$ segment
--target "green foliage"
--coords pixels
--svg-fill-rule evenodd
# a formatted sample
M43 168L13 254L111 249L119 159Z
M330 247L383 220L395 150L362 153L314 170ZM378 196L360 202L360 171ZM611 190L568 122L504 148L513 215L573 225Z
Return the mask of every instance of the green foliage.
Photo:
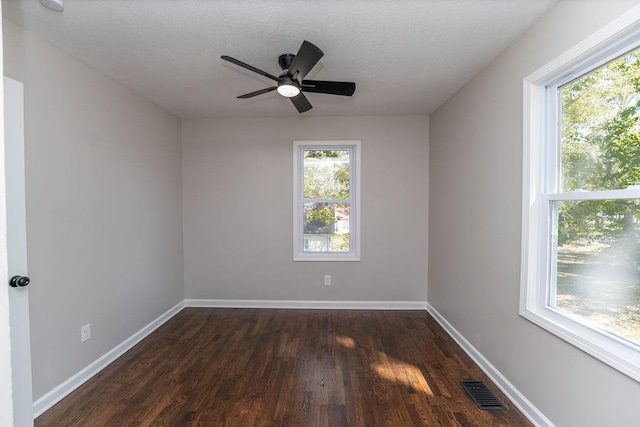
M349 198L349 188L350 173L348 165L344 164L346 165L342 165L334 171L334 179L338 184L337 199L345 200Z
M333 209L329 206L325 204L317 204L322 206L315 206L307 216L308 220L317 221L325 225L331 224L336 221L336 217Z
M339 200L345 200L349 198L349 184L350 174L347 151L328 151L305 151L304 176L303 187L304 197L308 199Z
M561 88L562 110L562 150L561 155L563 191L587 190L596 191L621 189L640 184L640 51L636 50L566 85ZM637 221L638 207L636 201L622 200L599 201L564 202L559 204L558 233L559 244L574 242L580 239L596 240L605 236L620 237Z
M303 197L308 200L305 203L305 215L304 232L308 234L333 234L335 230L335 223L349 216L349 203L343 203L336 204L335 201L347 201L349 197L350 180L349 151L343 150L334 151L324 150L305 151L304 162ZM332 238L332 246L342 248L346 246L348 252L348 235L346 243L341 235L335 234Z
M349 233L345 234L332 234L332 251L339 252L349 252Z
M336 158L341 156L339 155L341 155L339 151L317 150L307 150L309 151L305 151L305 158L315 158L319 159L330 158Z
M633 200L585 200L581 201L569 201L559 202L558 213L558 245L580 241L599 241L603 239L618 239L632 230L634 222L633 218L638 209L637 202Z

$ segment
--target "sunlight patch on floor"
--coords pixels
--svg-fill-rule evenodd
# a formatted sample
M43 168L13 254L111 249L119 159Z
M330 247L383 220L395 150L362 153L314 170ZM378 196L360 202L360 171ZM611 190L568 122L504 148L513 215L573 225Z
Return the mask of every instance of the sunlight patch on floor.
M419 368L410 364L402 362L384 355L383 356L383 360L388 359L386 363L375 363L370 366L376 374L382 378L387 380L396 382L423 394L429 396L433 396L433 392L421 372Z
M341 346L346 348L353 349L355 348L355 341L351 337L340 335L338 335L334 337L335 343Z

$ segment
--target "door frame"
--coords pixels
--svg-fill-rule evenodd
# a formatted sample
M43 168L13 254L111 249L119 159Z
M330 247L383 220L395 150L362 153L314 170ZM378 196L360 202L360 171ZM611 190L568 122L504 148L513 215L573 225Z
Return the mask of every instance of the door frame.
M25 161L24 86L22 82L4 76L3 80L5 133L4 150L5 160L3 164L5 169L5 199L7 231L6 236L8 276L21 275L26 276L28 272L27 256L25 169ZM21 427L33 425L34 415L32 373L29 304L29 286L23 287L9 288L9 316L10 326L13 409L14 424Z
M6 222L6 208L4 148L5 144L4 131L4 103L0 102L0 109L0 282L5 284L0 286L0 425L13 425L13 386L11 378L11 366L10 362L11 346L9 318L9 299L7 247L6 234L7 229ZM2 23L0 19L0 74L4 75L3 66L2 29ZM4 83L0 80L0 97L4 100Z

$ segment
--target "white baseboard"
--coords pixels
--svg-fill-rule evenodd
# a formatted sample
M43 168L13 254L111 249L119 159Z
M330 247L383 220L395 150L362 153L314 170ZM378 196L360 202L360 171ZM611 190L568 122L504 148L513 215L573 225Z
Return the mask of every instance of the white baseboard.
M266 308L289 309L337 309L360 310L427 310L427 302L399 301L317 301L295 300L236 300L214 299L185 299L186 307L240 308Z
M426 302L402 301L314 301L292 300L241 300L185 299L164 313L114 348L33 403L34 419L50 408L103 369L186 307L249 308L313 309L389 310L427 310L443 328L528 419L536 426L555 426L552 422L541 412L518 390L465 338L434 308Z
M318 309L409 310L424 310L428 307L426 302L397 301L304 301L292 300L288 301L266 300L222 300L200 299L185 299L164 313L124 341L92 363L44 395L33 403L34 419L46 411L103 369L171 318L185 307L254 308Z
M554 427L553 423L540 411L505 377L461 334L433 307L427 303L427 310L443 328L467 354L511 401L535 426L546 427Z
M111 350L73 376L62 383L37 400L33 403L34 419L58 402L99 372L171 318L185 307L185 301L183 300L135 333Z

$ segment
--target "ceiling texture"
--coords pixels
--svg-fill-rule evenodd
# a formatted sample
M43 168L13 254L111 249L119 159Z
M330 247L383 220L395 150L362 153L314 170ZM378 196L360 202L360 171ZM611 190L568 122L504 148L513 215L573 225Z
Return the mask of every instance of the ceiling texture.
M486 66L551 7L557 0L166 0L64 0L65 10L60 13L46 9L36 0L3 0L2 5L5 18L54 45L86 64L184 119L215 117L266 117L299 115L292 104L275 92L244 100L236 99L238 95L273 86L273 81L220 59L220 55L228 55L275 75L281 73L277 61L279 54L297 52L303 40L308 40L323 50L324 56L306 78L357 82L353 97L306 93L314 109L299 116L318 115L428 115Z

